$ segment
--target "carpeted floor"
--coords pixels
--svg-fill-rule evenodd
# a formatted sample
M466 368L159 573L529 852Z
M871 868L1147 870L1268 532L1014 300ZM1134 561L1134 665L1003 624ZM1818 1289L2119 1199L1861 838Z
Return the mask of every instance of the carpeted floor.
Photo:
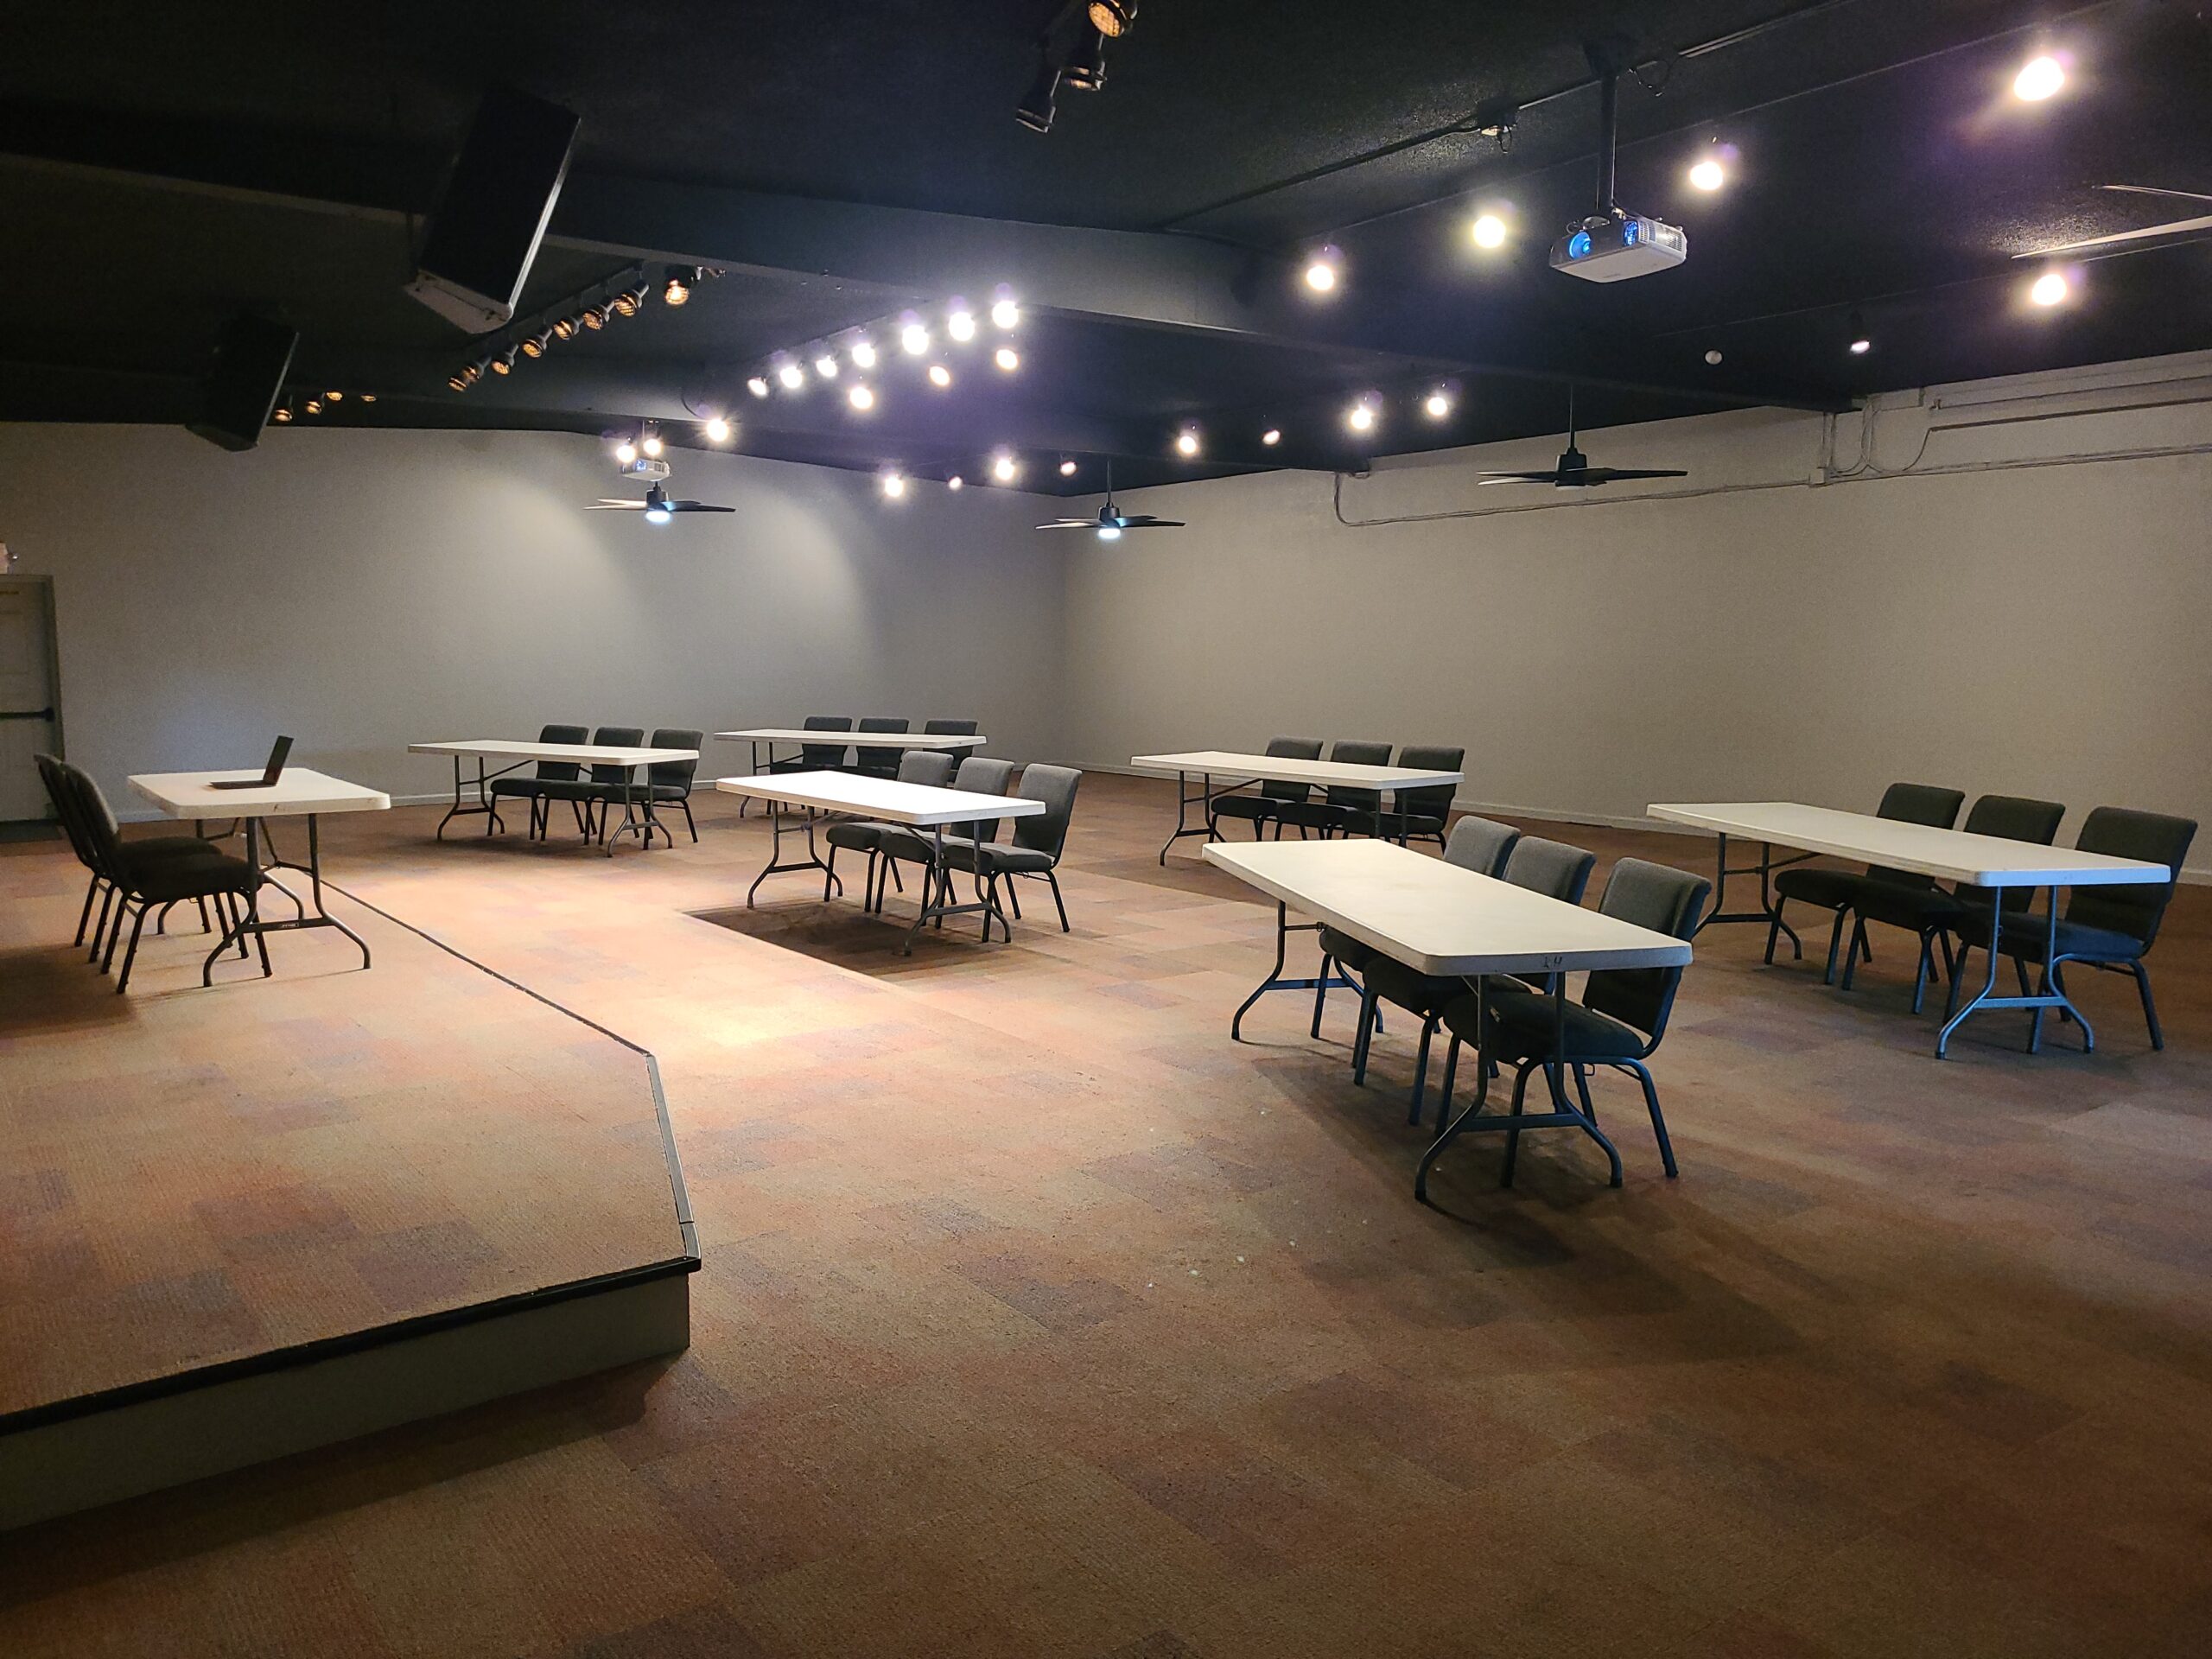
M1409 1195L1422 1134L1403 1122L1409 1035L1395 1023L1365 1090L1348 1082L1349 998L1313 1042L1300 998L1274 998L1230 1045L1227 1016L1269 961L1272 909L1186 856L1152 862L1173 809L1166 785L1093 776L1078 803L1064 938L1036 902L1010 948L946 932L900 959L893 928L786 876L741 908L766 835L711 801L699 845L608 861L563 846L427 842L435 812L415 808L335 830L332 860L346 884L658 1054L705 1255L685 1357L9 1537L0 1553L0 1651L11 1655L266 1653L678 1656L2043 1655L2202 1653L2212 1599L2212 904L2184 889L2153 961L2171 1046L2152 1055L2125 981L2083 984L2101 1049L2020 1054L2023 1019L1993 1015L1934 1062L1931 1021L1906 1014L1906 949L1892 937L1851 997L1820 987L1816 963L1762 969L1749 927L1707 935L1656 1067L1684 1173L1669 1183L1629 1093L1611 1090L1629 1184L1612 1192L1588 1143L1534 1137L1514 1192L1497 1188L1495 1146L1454 1152L1424 1210ZM1583 845L1707 867L1710 842L1561 829Z

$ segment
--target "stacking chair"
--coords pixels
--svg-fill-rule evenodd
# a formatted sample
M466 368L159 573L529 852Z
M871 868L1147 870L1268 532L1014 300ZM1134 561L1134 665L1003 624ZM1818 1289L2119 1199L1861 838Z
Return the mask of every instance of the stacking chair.
M997 906L998 882L1005 877L1007 895L1016 918L1021 916L1014 878L1024 876L1046 879L1051 888L1064 932L1071 931L1055 872L1063 853L1082 772L1076 769L1039 763L1026 766L1014 792L1021 798L1045 802L1045 813L1016 818L1011 844L990 841L947 841L946 862L952 868L968 871L984 884L984 899L992 907L984 912L984 938L988 938L991 919L995 914L1011 942L1011 925Z
M2077 961L2099 970L2128 972L2137 982L2152 1048L2162 1051L2164 1044L2144 960L2154 943L2198 824L2191 819L2106 805L2094 810L2084 822L2075 844L2082 850L2162 863L2173 873L2164 883L2075 887L2053 933L2048 916L2026 912L2005 917L1998 945L2002 953L2012 958L2024 984L2024 963L2042 963L2050 947L2048 969L2053 988L2063 993L2062 967ZM1990 925L1985 911L1967 908L1957 925L1963 946L1946 1014L1955 1013L1970 949L1989 949ZM2039 1046L2041 1008L2031 1014L2030 1052Z
M1276 813L1277 823L1316 830L1325 837L1336 833L1372 832L1381 803L1381 791L1349 786L1331 785L1320 802L1282 800ZM1341 740L1332 746L1330 761L1350 766L1389 766L1392 749L1388 743Z
M1933 879L1913 873L1871 866L1863 872L1796 868L1784 870L1775 878L1773 912L1764 960L1770 966L1780 932L1784 906L1791 899L1834 912L1834 918L1822 983L1833 983L1845 922L1866 882L1878 881L1908 889L1932 889ZM1962 791L1936 786L1898 782L1886 789L1875 815L1883 818L1946 829L1952 827L1965 798ZM1866 948L1862 937L1853 949Z
M931 719L925 721L923 730L925 734L972 736L977 734L978 722L972 719Z
M549 831L543 817L549 798L540 785L547 782L574 783L580 779L582 768L576 761L537 761L531 778L510 777L495 779L489 787L494 798L519 798L527 801L530 817L528 837L535 839ZM587 729L581 725L548 724L542 727L538 740L541 743L583 745L587 741ZM581 804L571 798L572 809L578 812L578 827L582 829ZM487 816L486 831L490 832L491 820Z
M834 864L839 849L866 853L868 860L864 885L864 909L874 907L879 842L885 830L908 828L879 822L842 819L829 825L823 836L830 850L825 875L824 902L828 901L835 879ZM899 756L896 781L937 787L949 786L956 763L950 754L938 751L910 750Z
M1410 1098L1408 1122L1421 1122L1430 1046L1444 1006L1468 990L1465 979L1425 975L1390 957L1378 955L1372 960L1365 976L1365 991L1371 1006L1386 1001L1406 1010L1422 1020ZM1522 833L1511 826L1470 815L1453 826L1443 855L1446 861L1486 876L1500 875ZM1363 1050L1355 1074L1355 1082L1363 1082L1366 1056Z
M1851 991L1869 922L1899 927L1917 936L1919 946L1911 1010L1921 1013L1936 949L1941 948L1947 976L1956 976L1951 938L1968 910L1985 915L1993 903L2001 903L2007 920L2028 907L2033 893L2026 888L1989 889L1961 882L1949 889L1869 880L1860 886L1852 903L1856 918L1841 981L1841 989ZM2047 846L2052 843L2065 811L2062 804L2023 798L1988 795L1976 800L1963 825L1965 832Z
M1220 838L1219 822L1225 818L1252 823L1255 840L1260 837L1268 823L1275 822L1277 838L1281 835L1278 810L1286 803L1309 804L1313 792L1311 785L1289 781L1262 780L1255 793L1238 792L1217 796L1211 800L1209 826L1211 838ZM1270 758L1319 760L1322 748L1321 741L1278 735L1268 741L1263 753Z
M1603 970L1588 974L1580 1003L1560 1007L1563 984L1547 993L1489 995L1481 1007L1484 1061L1514 1065L1516 1073L1510 1111L1520 1116L1529 1075L1539 1065L1554 1062L1571 1067L1583 1112L1596 1122L1587 1074L1599 1065L1634 1075L1640 1083L1668 1177L1679 1173L1653 1080L1645 1063L1663 1039L1683 970L1679 968ZM1645 861L1624 857L1614 865L1599 903L1599 912L1681 940L1693 937L1712 887L1707 879ZM1441 1093L1439 1122L1448 1124L1459 1048L1477 1035L1478 1006L1471 992L1449 1002L1442 1011L1442 1024L1452 1033ZM1512 1181L1519 1133L1509 1130L1502 1182ZM1554 1046L1563 1028L1563 1052Z
M855 758L849 769L857 775L888 779L896 777L902 751L896 748L855 746L852 752ZM857 731L865 734L906 734L911 729L907 719L894 717L863 717L858 723Z
M547 801L560 799L581 804L584 839L603 838L606 830L603 808L609 800L620 802L630 770L618 766L594 765L587 779L544 782L539 785ZM635 747L644 746L644 728L599 727L588 740L594 747Z
M1446 830L1457 787L1454 784L1395 791L1393 809L1383 815L1383 835L1405 845L1416 838L1433 840L1441 847L1446 846ZM1396 764L1404 768L1449 772L1461 771L1465 753L1464 747L1408 746L1400 752Z
M137 909L116 989L125 991L147 915L187 900L200 902L204 925L207 922L204 901L212 899L233 924L264 880L263 873L247 861L215 850L173 852L149 857L137 843L124 842L111 809L93 780L79 768L58 762L60 780L97 873L109 884L114 901L113 921L99 958L103 973L111 965L125 919ZM264 941L257 935L264 977L271 973Z
M949 874L934 868L935 835L907 825L887 823L881 825L876 849L882 860L874 907L880 911L884 895L883 880L887 874L903 893L903 880L898 877L896 865L902 861L924 865L927 881L949 883ZM1007 795L1014 771L1010 760L969 755L959 760L950 787L988 795ZM944 836L948 865L955 849L961 842L981 842L995 841L999 820L972 825L972 834L956 836L949 832Z
M117 889L105 870L68 779L67 765L50 754L36 753L33 759L73 853L89 874L88 887L73 944L84 946L88 928L92 928L92 957L99 957ZM122 842L127 860L147 862L174 857L221 854L218 845L198 836L168 836ZM92 904L96 896L101 899L98 927L92 927ZM209 925L204 899L199 906L203 929Z
M799 755L770 762L765 770L770 773L840 769L843 766L848 746L838 744L802 744ZM851 717L810 715L803 719L801 729L812 732L836 733L853 730Z
M690 760L655 762L648 766L645 794L655 805L675 804L682 810L694 843L699 839L689 801L699 762L696 757ZM700 750L705 737L702 731L690 728L655 728L648 746L658 748Z

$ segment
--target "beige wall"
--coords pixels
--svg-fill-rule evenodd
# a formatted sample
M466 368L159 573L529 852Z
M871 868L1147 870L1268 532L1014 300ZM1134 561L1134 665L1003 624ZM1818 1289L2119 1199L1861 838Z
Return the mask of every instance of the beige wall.
M1821 418L1758 411L1587 435L1584 448L1599 463L1688 467L1691 477L1640 488L1717 491L1677 500L1635 499L1632 485L1573 498L1522 486L1477 487L1478 468L1550 464L1556 440L1454 452L1344 481L1347 518L1476 511L1482 515L1357 529L1338 523L1326 475L1276 474L1133 493L1127 505L1189 520L1189 530L1083 544L1069 565L1067 748L1078 764L1117 765L1146 750L1256 747L1274 732L1465 744L1469 753L1461 802L1604 822L1636 822L1651 801L1785 798L1866 810L1899 777L2065 801L2069 840L2088 807L2110 801L2212 818L2212 360L2164 363L1892 397L1873 420L1876 465L1952 467L2175 447L2190 454L1807 484L1823 456ZM1858 416L1840 423L1838 469L1858 461L1863 435ZM2212 831L2190 861L2212 869Z
M403 753L409 740L534 734L547 720L702 728L794 722L809 712L977 716L1001 755L1058 758L1063 567L1031 535L1039 500L981 488L950 496L931 486L890 504L867 475L715 454L677 457L675 493L738 507L654 528L633 515L582 512L598 495L624 493L600 442L567 435L286 430L239 456L168 428L0 426L0 531L28 571L54 575L68 748L125 809L129 772L257 763L277 730L295 734L299 761L410 796L448 787L446 762ZM742 769L732 746L715 746L707 762Z

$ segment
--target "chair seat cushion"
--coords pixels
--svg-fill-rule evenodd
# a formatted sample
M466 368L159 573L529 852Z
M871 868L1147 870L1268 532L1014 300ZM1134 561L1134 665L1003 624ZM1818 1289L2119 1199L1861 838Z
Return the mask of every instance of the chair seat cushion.
M1830 869L1791 869L1780 872L1774 879L1775 891L1779 897L1834 910L1850 909L1867 879L1863 874Z
M1325 925L1320 931L1320 945L1324 953L1341 964L1356 971L1363 971L1382 958L1382 954L1373 947L1353 937Z
M1558 1000L1547 994L1510 993L1489 996L1485 1036L1488 1052L1499 1060L1552 1058ZM1565 1059L1602 1062L1640 1058L1648 1046L1645 1037L1630 1027L1571 1001L1564 1006ZM1456 1034L1471 1040L1477 1035L1476 1001L1471 993L1453 1000L1442 1009L1443 1023Z
M593 801L621 798L621 785L598 784L588 779L553 780L529 780L530 791L548 798L576 801Z
M489 793L501 797L527 797L546 792L550 785L564 780L545 779L532 778L503 778L493 781L489 787Z
M1917 932L1933 928L1955 926L1968 907L1951 893L1937 887L1908 888L1874 880L1863 880L1851 904L1861 918Z
M691 791L690 785L664 783L656 783L649 785L645 792L655 802L671 802L687 799Z
M127 862L133 864L180 857L226 856L215 843L200 837L186 836L169 836L124 841L122 844L122 855Z
M1466 982L1458 976L1426 975L1386 956L1378 956L1367 969L1367 983L1378 998L1425 1018L1440 1014L1447 1003L1470 994Z
M1265 820L1278 816L1281 809L1290 803L1256 794L1236 793L1215 797L1211 804L1214 817L1253 821Z
M890 826L873 822L842 821L830 824L824 832L823 837L828 845L850 850L871 852L877 850L883 831Z
M2127 934L2069 921L2062 917L2056 924L2056 944L2059 956L2094 961L2126 962L2137 960L2145 953L2139 941ZM1999 944L2002 954L2032 962L2042 962L2047 944L2048 915L2044 912L2008 913L2004 918ZM1961 916L1958 931L1967 945L1987 949L1990 928L1986 914L1968 911Z
M264 880L245 860L212 852L203 856L174 857L130 868L130 885L141 897L159 903L227 892L245 893Z

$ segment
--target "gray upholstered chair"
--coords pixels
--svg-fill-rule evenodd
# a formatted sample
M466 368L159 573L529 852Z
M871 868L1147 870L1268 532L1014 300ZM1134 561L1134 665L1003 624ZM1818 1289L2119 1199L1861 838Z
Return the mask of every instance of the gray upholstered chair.
M1313 830L1325 836L1333 834L1372 833L1382 801L1382 791L1346 785L1330 785L1320 801L1281 801L1276 815L1279 824ZM1338 741L1331 747L1330 761L1348 766L1389 766L1392 747L1387 743L1356 741Z
M972 719L929 719L925 721L923 730L925 734L973 736L977 734L978 721Z
M1446 1005L1441 1022L1452 1033L1440 1104L1440 1121L1448 1124L1459 1046L1480 1033L1486 1060L1516 1066L1512 1114L1519 1116L1530 1074L1539 1065L1556 1062L1571 1068L1583 1112L1596 1122L1587 1077L1598 1066L1621 1071L1638 1078L1668 1177L1679 1173L1647 1060L1664 1037L1683 970L1677 968L1595 970L1588 975L1580 1003L1561 1003L1564 986L1542 994L1487 995L1479 1007L1472 992ZM1712 887L1705 878L1642 860L1624 858L1614 864L1598 909L1605 915L1686 941L1694 935ZM1502 1181L1511 1184L1520 1132L1509 1129ZM1441 1143L1424 1160L1424 1173Z
M1784 904L1792 899L1835 912L1823 982L1833 983L1846 920L1865 883L1878 880L1901 887L1923 889L1933 887L1933 880L1919 874L1871 866L1863 872L1796 868L1784 870L1774 879L1774 910L1764 959L1770 966L1779 935ZM1875 816L1890 820L1947 829L1954 824L1964 799L1963 791L1935 786L1899 782L1886 789Z
M1275 823L1278 839L1281 832L1277 810L1285 803L1309 803L1313 791L1309 785L1281 780L1262 780L1254 792L1239 791L1215 796L1211 801L1209 828L1214 838L1220 838L1219 822L1225 818L1251 823L1255 840L1262 834L1268 823ZM1263 753L1270 758L1319 760L1323 747L1320 740L1278 735L1268 741Z
M1851 991L1869 922L1899 927L1917 936L1918 944L1912 1012L1921 1013L1936 951L1940 945L1947 976L1955 976L1956 965L1950 941L1966 912L1986 914L1993 902L2002 904L2007 919L2029 906L2033 893L2027 888L1990 889L1958 882L1950 889L1870 880L1860 884L1852 901L1855 918L1851 943L1846 952L1841 989ZM2065 811L2063 804L2007 796L1986 795L1975 801L1963 825L1965 832L2047 846L2052 843Z
M653 762L646 769L645 794L656 807L672 804L681 809L694 843L699 839L689 801L699 762L696 755L705 740L702 731L691 728L655 728L647 747L657 748L694 750L696 758L689 760Z
M1446 827L1458 785L1443 785L1395 791L1392 807L1383 817L1383 836L1408 845L1414 839L1433 839L1444 847ZM1465 747L1441 746L1408 746L1400 751L1396 764L1402 768L1443 772L1460 772L1465 761Z
M849 769L857 775L888 779L896 777L902 750L893 747L855 745L852 752L855 757ZM910 729L910 721L903 717L862 717L856 728L859 733L883 734L906 734Z
M834 863L839 849L867 854L863 899L863 909L874 908L877 855L880 837L885 830L907 827L874 821L842 820L830 823L823 836L830 850L825 875L824 900L828 901L834 880ZM948 753L910 749L899 756L895 779L899 782L936 787L949 786L956 763Z
M925 903L937 884L949 885L949 874L934 868L936 836L905 824L882 825L876 849L881 860L874 907L880 911L885 898L885 876L896 880L902 893L904 881L898 878L896 865L900 862L921 863L925 868ZM950 785L951 788L988 795L1005 796L1008 791L1014 772L1012 761L971 755L959 760ZM960 826L964 833L957 836L949 829L944 836L948 864L954 847L959 841L986 842L995 840L999 820Z
M69 846L90 877L73 944L82 948L88 929L92 932L92 957L99 957L118 888L106 873L92 830L81 809L65 763L50 754L35 753L34 760ZM222 849L214 842L197 836L168 836L124 841L117 836L126 862L150 864L168 858L221 855ZM204 931L210 926L205 899L197 903ZM99 927L92 926L94 898L101 899Z
M802 744L799 755L771 761L765 769L769 773L841 769L849 748L843 744ZM810 732L849 733L853 728L853 720L848 716L808 715L802 721L801 729Z
M609 801L621 801L631 769L619 766L594 765L588 778L568 781L547 780L538 785L546 800L567 800L582 804L584 838L603 838L607 829L604 809ZM644 747L643 728L613 728L602 726L594 730L589 741L592 746L620 748Z
M546 831L541 816L549 798L541 785L549 782L574 783L580 779L582 767L575 761L539 760L530 777L509 776L493 780L489 792L495 798L515 798L526 801L529 813L528 838L536 839ZM546 744L584 744L587 740L587 728L580 725L548 723L541 728L537 741ZM492 820L486 817L486 833L490 833ZM580 816L582 804L571 802Z
M2076 961L2099 970L2130 973L2136 982L2153 1049L2164 1049L2164 1039L2144 961L2159 933L2164 914L2198 826L2193 819L2107 805L2094 809L2086 818L2075 842L2078 849L2163 864L2172 873L2165 882L2075 887L2054 930L2046 913L2005 914L1998 941L2000 951L2013 959L2024 985L2024 963L2041 963L2050 954L2049 971L2055 988L2063 992L2063 968ZM1968 950L1990 948L1990 925L1986 907L1967 909L1957 925L1963 948L1946 1016L1955 1010ZM2039 1044L2042 1009L2031 1014L2029 1048L2032 1053Z
M944 855L949 868L968 871L983 883L985 901L984 937L988 938L992 918L995 915L1011 941L1011 924L998 906L1000 880L1006 879L1006 895L1017 918L1021 915L1015 884L1016 877L1043 878L1050 886L1064 933L1071 929L1055 870L1062 856L1082 772L1077 769L1039 763L1026 766L1012 793L1020 798L1044 802L1045 813L1014 818L1013 842L948 841Z

